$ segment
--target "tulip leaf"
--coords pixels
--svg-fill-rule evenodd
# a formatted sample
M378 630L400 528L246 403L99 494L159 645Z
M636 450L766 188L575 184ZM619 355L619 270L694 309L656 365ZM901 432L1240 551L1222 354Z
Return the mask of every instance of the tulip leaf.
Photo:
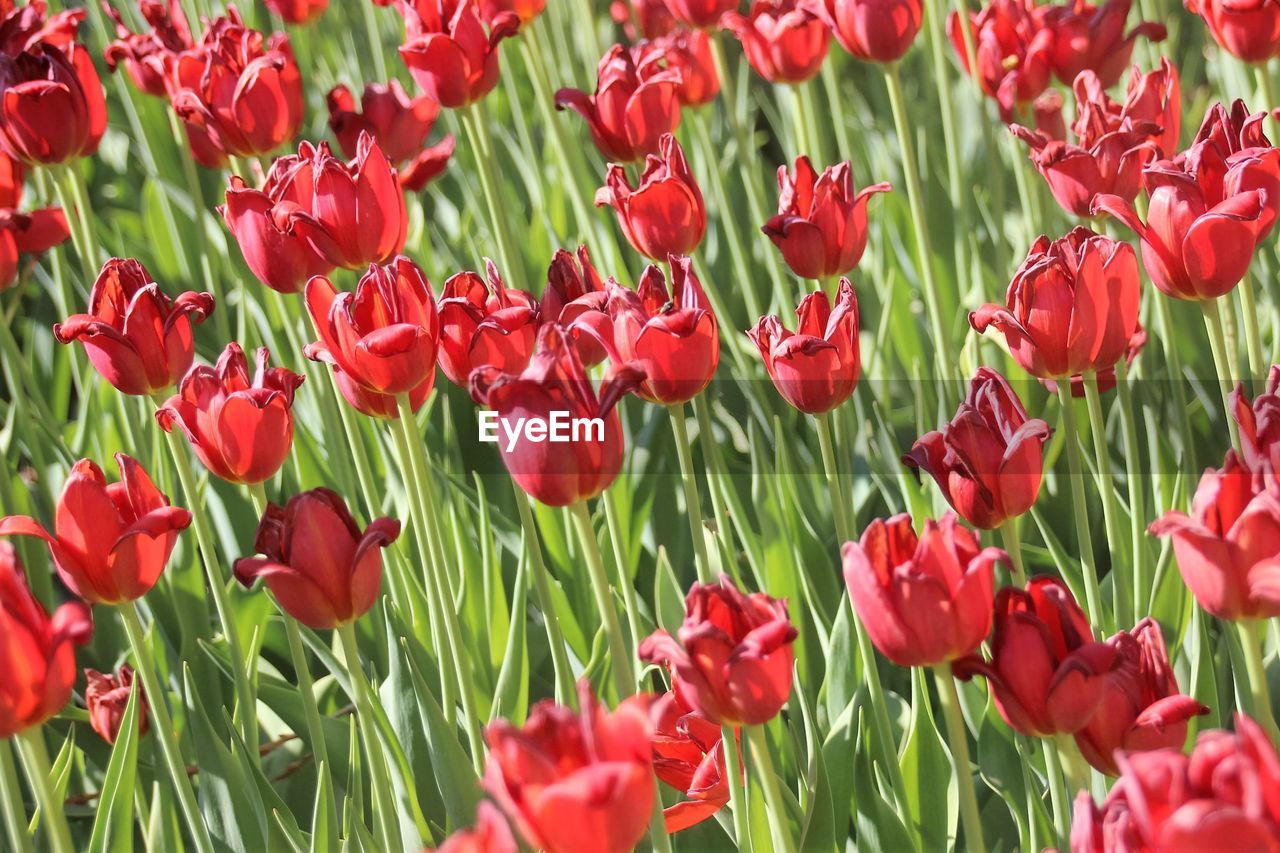
M958 813L958 793L947 749L939 736L931 705L928 686L924 682L923 669L913 669L911 712L907 741L901 761L907 801L914 821L921 830L924 850L947 850L954 835Z
M336 853L340 848L338 833L338 817L335 811L334 796L329 767L322 763L317 770L316 794L314 803L310 835L310 853Z

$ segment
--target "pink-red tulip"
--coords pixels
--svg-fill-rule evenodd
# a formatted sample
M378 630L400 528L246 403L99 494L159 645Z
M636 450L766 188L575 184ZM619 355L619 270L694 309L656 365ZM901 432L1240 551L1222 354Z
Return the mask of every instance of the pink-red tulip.
M1206 114L1192 147L1184 156L1187 162L1212 172L1225 164L1227 174L1222 178L1224 195L1249 190L1260 190L1263 194L1264 209L1259 224L1259 244L1271 234L1280 210L1280 150L1274 147L1264 133L1267 111L1261 111L1251 114L1243 101L1236 99L1229 110L1221 104L1214 104Z
M660 781L682 793L687 798L664 809L666 832L673 834L689 828L711 817L728 803L731 796L721 727L696 712L676 688L655 701L651 709L653 724L652 740L654 773Z
M698 182L689 169L683 150L672 134L665 134L659 142L659 155L648 155L638 187L632 189L625 167L615 164L610 167L605 184L595 195L596 206L609 205L615 209L620 226L632 247L645 256L655 260L664 260L671 255L688 255L698 247L706 232L707 212Z
M738 7L740 0L664 0L666 7L677 22L687 27L698 29L714 28L725 13Z
M285 22L296 25L302 25L311 23L318 19L328 7L329 0L263 0L264 4L269 10L282 18Z
M518 373L526 367L534 350L541 319L538 303L527 292L506 287L493 262L486 259L487 282L474 272L462 272L450 277L444 284L437 307L440 325L439 364L447 379L460 387L467 388L471 373L477 368L490 366L504 373Z
M1161 57L1159 68L1142 74L1136 67L1131 71L1124 103L1118 106L1116 114L1120 121L1127 119L1133 122L1149 121L1160 126L1162 130L1158 142L1161 157L1170 158L1176 154L1181 130L1181 90L1180 79L1175 66L1165 57ZM1090 93L1090 101L1100 100L1110 103L1103 92Z
M741 43L746 58L756 72L770 82L796 84L804 82L817 74L829 51L830 31L824 22L798 0L753 0L747 17L734 10L724 16L722 23Z
M141 91L151 96L164 97L168 94L168 68L178 54L195 47L194 40L181 5L181 0L138 0L138 12L150 27L148 32L135 33L128 28L118 10L108 2L102 2L103 10L114 23L116 37L103 52L108 69L114 73L122 62L134 85Z
M466 107L480 100L497 85L499 74L498 46L502 40L517 33L521 19L513 12L499 12L486 24L476 0L407 0L400 5L406 21L407 41L398 51L417 85L440 105L450 109Z
M948 16L948 30L953 47L963 67L978 83L985 94L997 101L1002 122L1012 122L1017 110L1033 102L1043 93L1050 83L1055 33L1044 25L1043 14L1033 0L993 0L977 13L970 13L968 22L976 67L971 67L963 23L955 11Z
M519 849L509 824L495 805L488 801L482 801L477 808L476 824L471 828L456 830L446 838L439 848L434 848L434 853L518 853Z
M1240 437L1242 458L1250 470L1280 473L1280 365L1273 365L1269 371L1265 389L1250 401L1246 394L1245 386L1241 382L1232 393L1229 414L1237 424Z
M1184 0L1186 8L1203 19L1214 40L1232 55L1247 62L1264 63L1280 53L1280 5L1272 0Z
M444 171L455 148L454 136L448 134L438 143L424 148L439 112L439 105L426 96L410 98L398 81L393 80L388 84L368 83L364 88L359 109L350 90L344 85L337 86L328 93L329 124L344 155L352 158L358 153L360 134L367 132L376 139L388 160L397 165L401 185L408 191L419 191Z
M115 674L103 673L93 669L85 669L86 686L84 697L91 727L107 744L114 744L119 734L131 694L136 690L138 694L137 722L139 735L145 735L149 729L148 704L141 685L136 683L133 668L124 663Z
M677 22L668 9L664 0L613 0L610 6L610 15L614 22L621 25L628 40L633 43L644 39L653 39L668 33L676 28Z
M697 107L711 102L719 95L721 85L711 46L711 35L706 31L678 29L636 48L656 57L669 69L675 70L680 76L679 97L682 106Z
M921 0L803 0L806 6L826 23L839 43L852 55L862 60L883 63L892 63L900 59L912 45L923 24L923 5Z
M1137 38L1145 37L1154 42L1163 41L1167 33L1165 25L1154 22L1141 22L1126 34L1125 28L1133 0L1106 0L1099 6L1085 0L1067 0L1060 4L1042 7L1044 22L1054 33L1051 63L1054 72L1063 85L1071 85L1080 73L1087 70L1096 73L1105 89L1115 85L1129 62Z

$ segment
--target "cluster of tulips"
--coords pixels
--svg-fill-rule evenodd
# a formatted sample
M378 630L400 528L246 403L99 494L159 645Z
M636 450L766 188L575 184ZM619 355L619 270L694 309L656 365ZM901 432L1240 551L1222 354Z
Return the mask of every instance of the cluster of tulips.
M1079 851L1280 849L1280 757L1266 664L1280 596L1280 380L1255 294L1280 208L1280 151L1266 135L1277 119L1240 98L1212 103L1188 148L1180 147L1185 82L1168 56L1129 71L1123 99L1112 99L1136 52L1168 38L1165 22L1131 22L1131 0L998 0L948 15L920 0L639 0L549 11L544 0L396 0L351 0L370 37L363 90L310 91L328 0L263 0L270 17L196 0L125 0L50 13L43 0L0 0L0 288L54 309L58 323L20 322L48 311L15 301L3 308L5 482L0 502L0 813L11 849L195 848L597 852L693 849L995 849L994 810L1012 811L1014 842ZM983 280L951 289L937 273L925 179L899 64L928 29L951 143L956 96L1013 139L1023 216L1063 227L1018 242L1003 301L982 304ZM162 115L180 155L204 291L158 283L95 205L88 164L142 134L146 116ZM798 455L822 480L794 527L755 531L718 443L771 451L724 428L713 399L726 371L769 379L790 425L810 421L819 452ZM902 194L911 226L898 272L873 294L878 312L921 312L934 384L912 403L916 440L902 443L864 383L863 256L888 243L878 207ZM840 95L829 42L884 76L902 182L857 186L851 158L832 165L813 86ZM577 230L539 276L510 201L509 144L487 102L503 83L508 117L529 134L518 96L532 97ZM561 443L503 427L495 450L514 489L514 547L484 511L459 521L449 445L485 411L503 425L568 417L600 425ZM1183 475L1212 460L1187 503L1181 479L1153 505L1133 389L1148 339L1145 316L1170 363ZM619 515L616 493L638 448L666 447L626 416L629 396L669 423L679 476L659 479L657 503L682 504L688 539ZM1268 3L1186 0L1227 63L1254 63L1264 98L1280 43L1280 8ZM476 193L452 200L490 248L434 289L423 267L446 264L422 234L473 160ZM552 14L581 26L600 55L594 91L559 87L545 58ZM1184 392L1175 305L1191 302L1203 315L1220 403ZM777 165L776 215L748 164L738 211L706 117L720 103L736 157ZM752 74L796 107L789 142L758 140ZM57 418L32 356L68 360L78 411ZM857 430L879 430L903 497L853 458ZM1060 458L1055 484L1075 546L1061 545L1036 505ZM250 503L258 526L248 546L228 530L227 497ZM85 721L110 748L69 737L53 761L47 745L70 721ZM628 287L628 257L588 207L592 197L645 266ZM310 820L277 790L308 764ZM385 64L381 21L396 23L406 87ZM91 831L75 812L77 779L98 780ZM1222 425L1207 456L1188 444L1191 417ZM654 582L646 596L624 552L641 538ZM955 227L955 265L983 269L973 243ZM579 190L588 137L608 165ZM303 469L297 439L311 431L325 465ZM1110 410L1123 441L1124 478L1112 475ZM272 751L302 748L279 778L263 771ZM273 338L250 359L231 331ZM953 204L962 191L956 149L946 151ZM752 483L752 501L786 503L783 490ZM771 413L772 441L807 437ZM132 790L152 754L156 795ZM989 770L997 750L1015 765L1016 783ZM100 63L116 76L111 131ZM518 43L528 80L498 63ZM206 205L201 184L217 175L223 203ZM242 263L247 274L230 286L211 271ZM530 677L535 628L546 678ZM828 561L803 566L808 535ZM832 102L839 153L850 128ZM874 379L890 350L876 334ZM24 212L29 184L48 206ZM1089 520L1098 503L1108 554ZM433 429L440 408L461 427ZM268 653L268 618L284 635ZM773 309L796 306L794 330ZM497 563L514 554L513 585ZM623 40L596 44L605 25ZM169 649L165 621L183 629Z

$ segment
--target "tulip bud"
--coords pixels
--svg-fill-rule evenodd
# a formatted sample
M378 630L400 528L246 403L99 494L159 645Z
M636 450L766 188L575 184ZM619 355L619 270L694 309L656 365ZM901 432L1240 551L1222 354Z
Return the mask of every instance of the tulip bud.
M949 13L947 25L951 42L962 66L978 83L984 93L997 101L1002 122L1013 121L1016 110L1036 100L1049 86L1055 34L1044 23L1042 13L1033 0L992 0L978 12L968 14L968 21L963 23L956 12ZM966 38L962 28L968 23L976 67L971 67Z
M622 45L614 45L601 60L597 74L597 84L594 96L577 89L561 88L555 95L557 109L573 109L586 120L596 146L607 159L622 162L633 162L657 151L664 135L674 133L680 122L680 74L662 66L658 56L645 50L633 51Z
M654 39L667 34L676 28L677 24L666 5L665 0L613 0L610 6L610 15L614 22L622 26L627 39L632 43L646 39Z
M666 67L679 73L681 80L678 91L681 106L696 107L710 103L718 96L721 86L711 46L711 37L706 31L677 29L646 44L637 47L647 57L652 57L664 63Z
M135 690L139 691L137 717L139 735L145 735L149 729L148 705L140 684L136 684L132 667L125 664L120 667L117 674L105 674L93 669L86 669L84 673L87 681L84 697L91 726L100 737L109 744L115 743L120 731L131 693Z
M666 8L679 24L694 29L707 29L714 28L726 12L737 9L740 0L665 0Z
M1078 2L1042 7L1043 22L1054 34L1051 64L1059 81L1070 86L1079 74L1087 70L1096 73L1105 89L1115 85L1129 62L1137 37L1146 37L1152 42L1162 42L1167 34L1165 25L1153 22L1141 22L1126 34L1125 27L1133 0L1107 0L1098 7L1088 2Z
M555 322L565 328L585 367L590 368L604 361L608 355L597 334L584 333L582 326L586 324L604 326L602 319L605 315L607 302L606 286L592 263L586 245L579 245L576 256L563 249L557 250L548 268L547 284L540 301L540 319L542 323Z
M1228 413L1237 424L1240 437L1243 461L1249 470L1280 473L1280 364L1270 368L1265 390L1250 401L1247 396L1243 383L1239 383L1231 395Z
M389 161L398 165L400 184L408 191L419 191L444 171L455 148L455 140L450 134L435 145L423 147L435 123L440 106L426 96L410 99L399 81L393 80L387 85L367 83L362 94L361 109L357 109L354 98L346 86L340 85L331 90L326 99L330 113L329 124L345 157L353 157L359 152L359 137L366 132L374 137Z
M382 559L379 550L396 540L400 531L400 522L390 518L377 518L362 533L342 498L328 489L318 488L293 496L284 508L269 503L260 522L254 544L255 551L263 556L238 559L233 567L236 579L247 588L261 577L283 611L306 626L319 631L352 623L374 606L381 587Z
M722 728L696 712L678 691L674 689L655 701L650 710L653 726L652 740L654 773L660 781L682 793L687 798L663 809L667 833L673 834L689 828L711 817L729 802L730 794L729 780L722 738ZM740 732L735 729L734 738L740 738Z
M141 263L133 259L112 258L106 262L91 290L88 314L75 314L53 327L54 336L63 345L79 339L91 362L104 379L123 393L131 395L152 395L170 388L186 373L194 357L193 326L203 321L214 309L213 297L209 293L186 292L172 300L159 289Z
M1034 505L1039 492L1043 470L1043 448L1052 431L1044 420L1030 419L1017 396L1004 377L991 368L982 367L972 379L966 399L961 404L954 418L940 431L930 432L918 439L902 461L910 467L922 469L934 478L950 506L974 527L994 530L1007 520L1022 515Z
M1280 8L1273 3L1262 0L1239 2L1235 0L1184 0L1187 10L1203 18L1212 37L1217 44L1237 58L1247 62L1264 63L1280 53Z
M843 48L858 59L882 63L892 63L900 59L911 46L920 30L923 22L923 7L920 0L804 0L806 7L825 22Z
M480 100L496 86L499 75L498 47L501 41L518 31L521 19L513 12L500 12L489 21L488 34L477 3L472 0L420 0L412 4L402 4L409 39L399 49L401 57L416 83L437 103L451 109L466 107Z
M113 22L117 38L104 49L104 56L108 69L114 73L122 62L135 87L146 94L157 97L165 97L168 93L168 65L175 61L179 53L194 48L194 41L179 0L139 0L138 11L152 29L144 33L134 33L125 24L119 11L108 2L101 2L103 10Z
M596 193L596 206L611 205L617 213L619 224L632 247L645 256L655 260L662 260L671 255L689 254L697 248L705 234L707 218L705 204L696 179L690 171L682 148L672 135L665 134L659 144L660 156L649 155L638 187L632 190L625 168L615 164L610 167L605 186Z
M788 616L786 603L762 593L743 594L726 576L717 584L695 583L685 599L685 619L678 633L679 641L660 628L642 642L637 652L642 661L661 664L669 668L677 688L697 712L716 724L734 726L761 725L776 717L790 697L794 664L793 642L798 635Z
M831 34L824 22L798 0L753 0L748 17L734 10L727 12L721 23L740 41L747 60L757 73L769 82L796 84L804 82L816 75L827 55Z
M458 273L445 281L437 307L440 323L439 365L449 380L460 387L467 388L470 374L477 368L490 366L504 373L517 373L526 367L534 350L541 316L536 300L524 291L507 288L492 261L486 258L487 283L473 272Z
M265 6L272 12L279 16L287 23L297 25L303 25L311 23L317 20L327 8L329 0L263 0Z
M656 795L651 766L650 726L645 708L647 697L625 699L612 714L601 706L584 680L580 686L579 712L544 699L534 706L522 728L500 719L490 724L485 733L489 751L483 782L485 788L510 818L528 846L552 853L625 853L632 850L646 833Z
M498 809L488 800L480 802L477 808L476 824L472 828L456 830L446 838L439 848L427 848L426 853L518 853L519 849L509 825Z
M0 519L0 536L21 535L41 537L47 544L57 572L69 589L90 604L117 604L136 600L146 594L157 582L177 542L178 534L191 523L191 514L186 509L170 506L168 497L159 491L140 464L121 452L115 456L121 480L108 485L101 469L92 460L82 459L72 467L56 507L54 534L28 516L8 516Z

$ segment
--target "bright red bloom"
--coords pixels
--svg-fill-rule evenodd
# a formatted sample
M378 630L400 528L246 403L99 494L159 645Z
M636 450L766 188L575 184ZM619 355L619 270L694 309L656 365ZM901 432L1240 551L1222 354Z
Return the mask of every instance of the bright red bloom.
M62 710L70 698L77 674L73 647L87 643L93 628L90 608L79 601L60 605L51 618L29 589L23 568L11 543L0 542L0 670L7 674L0 682L0 739L6 739L46 721Z
M456 830L446 838L439 848L435 848L434 853L518 853L519 849L510 827L498 808L487 800L479 803L475 825L471 828Z
M676 688L655 701L650 710L653 726L652 740L654 773L660 781L676 789L688 798L664 808L666 832L673 834L693 826L711 817L729 802L730 790L721 727L696 712Z
M762 593L743 594L727 576L717 584L695 583L685 599L685 618L676 638L660 628L642 642L637 652L641 660L667 666L679 690L694 709L715 724L736 726L765 724L776 716L790 698L795 657L792 645L798 634L789 618L786 603Z
M805 154L795 160L794 177L784 165L777 170L780 193L778 211L761 229L780 250L789 267L800 277L815 280L846 274L856 267L865 250L868 236L867 230L866 207L871 195L891 190L891 184L883 182L855 191L851 165L846 161L826 169L819 175Z
M1231 405L1228 413L1238 425L1243 459L1250 470L1280 472L1280 365L1273 365L1269 371L1265 390L1249 401L1243 383L1238 384L1231 396Z
M63 345L78 339L82 343L91 362L103 378L123 393L133 395L152 395L170 388L186 373L194 358L193 326L203 321L214 309L214 298L208 293L186 292L172 300L159 289L141 263L133 259L112 258L105 263L91 291L88 314L75 314L53 327L54 337Z
M762 317L754 328L747 332L759 350L767 371L776 389L793 407L810 414L821 414L837 407L851 396L859 381L861 365L858 331L858 311L856 295L849 281L842 277L834 310L824 290L818 290L804 298L797 309L798 325L795 334L786 329L776 315Z
M998 102L1002 122L1013 121L1016 109L1031 103L1044 92L1050 82L1055 33L1043 23L1043 14L1033 0L992 0L976 14L971 13L969 23L977 68L971 68L961 19L954 11L948 15L948 29L951 41L963 68L979 83L983 92Z
M109 673L105 674L93 669L84 670L87 683L84 696L91 726L98 735L109 744L115 743L120 731L131 693L135 690L139 692L137 718L139 735L145 735L149 729L148 704L142 686L135 681L133 668L123 663L116 674Z
M989 663L974 655L954 662L956 676L967 679L978 673L987 677L998 711L1007 724L1024 735L1041 736L1077 732L1089 723L1105 696L1108 674L1116 667L1117 649L1094 639L1093 629L1068 588L1058 579L1044 576L1032 578L1025 589L1005 587L996 595L995 624Z
M591 95L578 89L562 88L555 95L557 109L573 109L586 120L596 146L607 159L622 162L637 161L658 150L660 141L665 134L674 133L680 122L680 73L663 66L658 55L644 49L634 50L615 44L603 57L598 67L596 91Z
M441 328L438 361L447 378L456 385L467 389L471 372L480 367L491 366L504 373L518 373L527 366L534 350L541 319L537 301L525 291L507 288L492 261L486 259L487 282L474 272L462 272L450 277L444 284L437 307Z
M293 496L283 508L271 502L263 513L254 543L254 550L263 556L238 559L234 566L235 578L247 587L261 577L283 611L316 631L352 623L374 606L381 587L382 561L380 550L398 538L401 524L392 518L377 518L362 532L341 497L328 489L318 488Z
M1038 497L1043 471L1043 449L1052 431L1044 420L1029 419L1021 402L1004 377L991 368L981 367L971 381L966 399L961 403L954 418L939 431L930 432L919 438L902 462L931 474L949 505L969 523L981 529L995 529L1008 519L1019 516L1029 510Z
M1264 133L1267 111L1261 111L1251 114L1242 100L1236 99L1229 110L1221 104L1215 104L1208 110L1190 150L1183 155L1184 162L1199 172L1203 170L1209 173L1208 181L1216 181L1225 163L1226 174L1221 177L1223 195L1252 190L1262 191L1264 208L1259 223L1259 244L1271 234L1280 211L1280 150L1274 147Z
M1156 42L1163 41L1167 34L1165 25L1154 22L1141 22L1126 34L1125 27L1133 0L1106 0L1099 6L1085 0L1068 0L1060 5L1047 6L1043 10L1044 22L1054 33L1051 63L1054 72L1063 85L1072 85L1080 73L1087 70L1096 73L1104 88L1109 88L1117 83L1129 61L1137 38L1141 36Z
M190 441L193 452L211 472L225 480L241 484L261 483L275 474L287 459L293 440L292 404L295 390L306 378L284 368L267 368L270 352L264 347L257 350L256 371L251 379L244 353L236 342L227 345L215 367L197 365L183 378L179 391L155 413L160 426L167 432L178 426Z
M812 78L820 69L829 49L830 31L824 22L798 0L753 0L748 17L734 10L726 13L721 24L741 42L745 56L755 71L770 82L797 84Z
M610 166L604 187L596 192L596 206L610 205L617 211L619 224L632 247L645 256L655 260L665 260L669 255L688 255L697 248L705 235L707 220L705 204L697 181L689 169L683 150L672 134L665 134L659 142L659 155L649 155L638 186L633 191L625 167L615 164Z
M898 61L912 45L923 24L923 5L921 0L803 0L805 6L826 23L839 43L851 54L861 60L888 63Z
M92 460L82 459L72 467L56 507L54 534L28 516L8 516L0 520L0 535L23 535L40 537L47 543L58 574L71 591L90 604L116 604L141 598L156 584L177 541L178 534L191 523L191 514L186 509L170 506L168 498L158 490L139 462L121 453L115 454L121 480L108 485L101 469Z
M719 94L721 86L712 51L710 36L706 31L678 29L636 48L660 59L668 69L672 69L680 73L679 98L682 106L697 107L712 102Z
M359 152L359 137L366 132L373 136L388 159L397 166L401 185L408 191L419 191L444 171L455 148L455 138L447 134L439 143L423 148L439 114L439 105L426 96L411 99L398 81L393 80L388 84L369 83L364 87L359 110L349 89L342 84L331 90L326 99L330 113L329 124L345 157L353 157Z
M312 23L319 18L328 7L329 0L263 0L265 6L272 12L278 15L287 23L299 25Z
M586 245L580 245L575 254L563 249L556 250L547 272L547 283L540 302L540 319L542 323L556 322L567 330L585 366L592 367L604 361L609 356L596 335L583 334L580 327L584 318L599 318L606 308L607 300L606 286L592 263Z
M545 10L547 0L478 0L482 17L491 27L499 22L500 16L510 13L515 14L519 19L521 27L527 26Z
M740 0L665 0L666 8L679 24L696 29L709 29L717 26L722 16L728 11L737 9Z
M1159 125L1162 131L1157 143L1162 157L1169 158L1177 152L1181 126L1181 89L1179 76L1175 66L1165 57L1161 57L1160 68L1142 74L1136 67L1131 70L1125 101L1119 108L1119 118L1137 122L1148 121ZM1105 93L1099 93L1100 98L1106 100Z
M134 33L126 26L120 12L106 0L102 0L102 8L115 25L116 37L103 52L108 69L114 73L122 62L134 85L141 91L152 96L163 97L168 95L168 68L179 53L194 48L194 40L181 5L181 0L138 0L138 12L151 28L148 32Z
M907 513L870 522L858 543L848 542L842 547L843 573L855 611L877 649L894 663L903 666L930 666L955 660L975 652L989 633L993 616L994 565L1009 558L997 548L981 549L977 535L959 524L955 515L948 513L939 520L927 519L923 533L918 538Z
M416 83L435 101L446 108L462 108L480 100L496 86L499 75L498 45L504 39L517 33L521 19L512 12L501 12L490 20L488 29L475 0L406 0L401 4L409 39L400 48L400 54Z
M675 29L677 24L663 0L614 0L610 6L610 15L614 22L621 25L628 40L634 42L644 39L653 39L666 34Z
M338 292L327 278L317 276L307 283L305 295L308 309L320 340L306 346L306 357L335 365L353 381L369 390L391 395L413 391L434 377L436 353L440 332L439 321L430 286L420 268L403 255L383 266L371 265L354 292Z
M1187 10L1203 18L1211 35L1218 44L1234 56L1248 62L1264 63L1280 53L1280 4L1272 0L1184 0Z

